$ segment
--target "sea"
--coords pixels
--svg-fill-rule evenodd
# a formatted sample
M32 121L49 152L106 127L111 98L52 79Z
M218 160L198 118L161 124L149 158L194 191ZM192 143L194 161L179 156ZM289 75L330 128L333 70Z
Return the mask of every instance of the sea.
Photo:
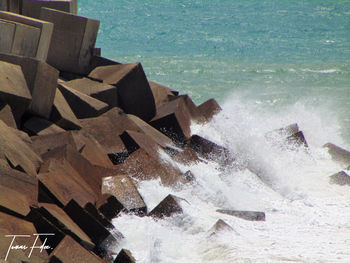
M103 56L124 63L141 62L148 79L162 84L191 97L197 105L214 97L223 109L212 121L204 125L192 123L192 134L198 134L228 148L236 157L235 163L223 166L213 162L201 163L188 166L173 162L165 153L159 152L163 160L185 171L191 170L196 179L194 183L179 187L163 187L159 180L137 182L137 186L150 211L169 193L186 200L182 205L185 213L161 220L124 214L114 219L113 224L126 236L120 246L113 249L116 254L122 248L130 249L137 262L184 263L219 262L271 263L294 262L317 263L350 262L350 187L329 184L329 176L346 168L344 165L334 162L323 145L330 142L350 151L350 1L346 0L172 0L79 0L78 14L100 20L100 27L96 46L101 47ZM308 149L284 147L277 137L278 144L266 139L266 133L296 122L308 142ZM249 221L216 212L217 208L266 212L266 221ZM213 233L212 226L221 218L233 229Z

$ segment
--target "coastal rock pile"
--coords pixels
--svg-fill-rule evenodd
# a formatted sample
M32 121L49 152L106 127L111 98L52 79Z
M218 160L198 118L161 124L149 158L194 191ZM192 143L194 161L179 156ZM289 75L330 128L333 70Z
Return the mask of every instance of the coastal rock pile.
M182 198L169 195L150 212L137 188L137 180L159 179L164 185L180 187L195 180L195 176L190 171L184 172L162 159L160 152L167 154L175 161L184 164L212 161L224 166L235 162L235 156L227 149L191 132L191 122L206 123L222 109L213 98L198 106L189 97L162 85L148 80L140 63L122 64L100 56L100 49L95 47L99 21L77 15L77 0L0 0L0 38L0 261L17 262L136 262L131 252L123 248L118 255L112 254L124 237L122 226L117 230L110 220L122 213L132 213L136 216L152 216L158 220L182 212ZM295 124L266 135L267 140L278 133L291 145L308 146L303 134ZM218 211L248 220L265 220L265 214L261 212L222 210ZM331 149L342 159L350 160L350 155L331 145ZM219 220L213 231L231 227Z

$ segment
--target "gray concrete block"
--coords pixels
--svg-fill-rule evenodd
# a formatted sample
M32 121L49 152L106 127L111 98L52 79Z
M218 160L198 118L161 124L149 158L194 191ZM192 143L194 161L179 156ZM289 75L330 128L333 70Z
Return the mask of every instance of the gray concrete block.
M76 15L77 13L78 0L35 0L37 1L29 0L22 0L22 13L23 15L39 19L40 17L41 8L44 7L52 9L58 10Z

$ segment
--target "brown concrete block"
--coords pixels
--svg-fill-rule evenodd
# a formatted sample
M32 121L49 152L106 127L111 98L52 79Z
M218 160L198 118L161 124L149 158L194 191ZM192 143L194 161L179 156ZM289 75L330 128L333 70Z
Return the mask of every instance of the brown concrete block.
M50 255L50 259L49 263L67 262L74 263L80 263L84 262L95 263L103 263L104 261L95 254L87 250L69 236L66 236L58 245L52 252Z
M68 163L76 172L72 172L71 177L85 186L86 186L86 189L91 189L97 199L101 193L102 179L102 170L98 167L91 165L89 161L84 158L79 152L70 145L65 145L50 151L43 155L43 160L52 160L63 163Z
M54 100L53 107L51 112L50 119L51 120L56 124L62 128L68 130L76 130L81 128L81 124L70 107L68 103L64 97L59 89L57 87L56 92L56 94Z
M49 192L49 196L51 194L59 201L59 205L62 206L66 205L72 198L76 199L79 204L83 206L87 203L90 202L94 203L97 198L90 186L83 181L80 174L73 168L67 160L56 160L53 158L46 161L43 165L38 176L39 179Z
M205 121L210 121L213 117L215 115L219 113L222 109L215 99L209 99L198 106L198 109L201 115L204 117Z
M225 210L219 209L215 211L221 213L231 215L245 220L252 221L265 221L265 214L264 212L250 211L243 211L229 210Z
M350 165L350 151L347 150L336 145L331 143L328 143L323 146L324 147L325 147L333 160L342 164L348 166Z
M35 114L45 118L49 118L54 100L56 90L58 75L59 74L57 70L51 66L44 62L36 59L25 57L8 54L0 53L0 60L6 61L21 66L28 87L32 96L32 100L29 106L29 111Z
M97 81L92 80L88 78L79 78L81 79L77 79L67 82L66 81L66 85L71 88L92 97L97 99L106 103L111 107L117 107L119 106L118 102L118 98L117 87L104 83Z
M111 220L117 216L124 208L124 207L118 200L115 196L108 194L103 194L100 198L96 203L96 207L98 210L98 211L102 213L106 219L110 221Z
M51 122L45 119L36 117L32 117L26 121L23 125L23 130L24 130L30 135L44 135L55 134L65 132L63 129Z
M0 101L0 120L1 120L8 126L12 128L17 129L17 127L15 119L11 108L7 103L3 102Z
M190 126L191 124L191 115L188 110L184 102L184 98L178 98L171 101L160 106L157 110L157 115L150 121L150 125L151 125L172 139L175 143L182 144L186 140L190 138L191 134Z
M109 194L115 197L123 206L127 211L133 211L141 213L146 213L147 211L146 205L143 199L139 193L135 185L131 179L127 175L123 174L119 174L111 170L106 173L109 175L103 178L102 191L103 194Z
M287 137L286 140L287 143L294 147L308 147L308 144L302 131L300 131L298 132L293 134Z
M104 66L117 65L122 63L117 62L107 58L103 57L99 55L94 54L91 58L90 63L90 72L96 68L102 66Z
M176 97L169 88L162 85L158 83L151 81L149 81L150 89L151 87L152 92L155 102L156 108L157 108L163 104L168 102Z
M12 64L2 61L0 61L0 100L9 104L12 109L17 123L19 123L21 118L25 111L28 107L32 99L23 74L20 66Z
M184 199L177 197L173 195L170 194L160 202L148 215L157 218L169 217L175 214L182 214L183 210L181 206L181 201L184 201Z
M174 98L177 99L182 100L184 105L187 109L191 117L191 120L201 123L205 122L205 118L202 115L198 108L192 100L186 93L185 95L181 95Z
M130 251L126 249L122 249L118 254L118 255L114 261L114 263L135 263L136 261L135 259L132 255Z
M37 174L37 170L42 162L42 159L23 141L13 132L12 133L12 128L8 127L4 122L0 120L0 159L7 160L12 167L17 169L23 171L29 175L36 176Z
M211 233L210 236L212 236L217 234L221 232L232 232L235 230L232 227L223 220L221 219L219 219L213 226L209 231Z
M32 223L1 212L0 213L0 258L6 262L17 263L28 262L32 262L45 263L48 259L48 254L44 249L41 253L40 249L33 249L33 253L29 256L33 244L38 247L42 245L42 243L39 238L36 240L37 236L33 235L37 233ZM20 245L28 247L28 249L22 250L11 250L9 253L7 259L6 257L9 247L14 237L12 236L6 236L8 235L27 235L22 237L17 236L14 240L13 245ZM50 246L50 236L44 236L48 239L45 244L46 245Z
M194 164L200 162L200 160L198 156L195 151L191 148L189 147L185 147L183 151L177 153L173 156L173 160L183 164L188 165Z
M78 91L73 89L68 86L62 81L59 81L58 87L64 97L77 118L87 118L96 117L102 114L108 110L109 106L105 103Z
M25 217L30 211L30 206L37 204L38 188L38 181L35 177L15 170L0 164L0 207L7 209L14 212L19 215Z
M118 230L112 228L113 234L108 230L82 207L73 199L64 207L64 210L77 225L81 228L97 247L98 254L101 256L105 255L109 248L113 248L117 246L124 237Z
M80 74L85 74L89 73L90 65L90 61L97 36L99 25L99 21L92 19L79 16L56 10L45 8L41 8L41 12L40 19L54 23L54 28L47 61L48 63L61 71L65 71Z
M342 172L339 172L330 176L329 181L331 184L335 184L343 186L345 185L349 185L350 187L350 178L349 174L344 171L340 171Z
M0 33L1 31L0 38L0 51L6 53L11 53L14 37L16 28L16 24L12 22L6 20L0 19ZM1 5L1 0L0 2ZM1 11L1 7L0 9Z
M128 152L131 153L141 148L145 151L151 156L157 156L160 149L158 145L151 137L146 134L141 133L133 131L126 130L123 134L119 135L126 147Z
M11 49L10 53L27 56L35 58L39 60L46 61L50 44L52 34L53 30L53 25L52 23L28 17L13 13L0 11L0 19L10 21L16 24L16 29L14 35ZM0 52L5 52L1 48Z
M66 214L64 210L53 204L41 203L38 212L44 217L64 233L70 236L77 242L87 249L93 250L95 246L91 240L70 217Z
M123 64L99 67L95 68L89 75L89 77L99 80L117 87L118 97L120 107L126 112L137 116L146 121L150 120L154 117L156 110L153 95L145 74L140 63L132 63L130 64Z
M157 155L150 155L143 149L139 149L134 152L125 160L123 164L117 165L116 167L120 172L125 173L132 177L136 178L140 180L148 180L160 178L162 183L167 186L173 186L180 182L187 182L184 178L182 173L179 169L164 161Z
M44 7L52 9L58 10L76 15L77 13L78 0L34 0L36 1L30 0L22 0L22 15L39 19L40 17L41 8Z
M221 164L230 164L234 162L234 158L230 152L229 150L224 147L210 141L202 137L197 135L193 135L189 141L187 142L189 147L191 148L201 157L208 160L215 161Z

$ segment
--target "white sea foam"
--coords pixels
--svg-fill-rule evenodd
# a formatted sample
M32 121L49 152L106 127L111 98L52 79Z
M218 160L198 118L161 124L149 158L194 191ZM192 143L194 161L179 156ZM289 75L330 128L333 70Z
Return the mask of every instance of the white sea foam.
M324 111L297 104L279 113L268 112L261 104L243 103L241 97L232 98L223 106L224 110L207 125L192 125L192 132L207 138L230 149L236 156L239 169L233 166L224 169L214 162L202 163L190 166L177 165L183 170L191 170L196 177L195 183L187 185L180 189L174 189L162 186L159 180L147 181L138 183L139 190L148 206L150 212L169 192L188 201L181 204L185 213L162 220L155 220L151 218L123 215L113 220L114 225L124 233L125 239L121 247L116 248L116 253L123 247L131 250L138 262L165 262L169 263L186 262L318 262L350 262L350 188L328 184L328 176L344 168L331 161L329 154L320 146L329 141L342 143L338 130L339 126L333 116L327 116ZM297 121L300 128L304 132L310 146L309 150L288 150L267 142L264 133ZM252 222L215 212L220 208L264 211L266 215L266 222ZM233 228L234 232L224 232L211 237L209 231L218 219L222 219ZM165 158L167 162L171 162L170 158Z

